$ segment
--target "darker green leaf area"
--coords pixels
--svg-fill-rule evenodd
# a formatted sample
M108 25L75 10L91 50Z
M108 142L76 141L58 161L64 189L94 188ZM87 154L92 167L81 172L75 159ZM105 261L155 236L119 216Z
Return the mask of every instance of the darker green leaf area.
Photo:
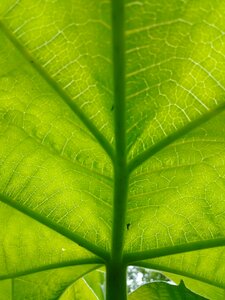
M138 289L129 296L129 300L136 300L140 299L145 300L149 299L154 300L166 300L170 299L177 300L202 300L207 298L205 298L200 296L187 289L183 281L182 280L178 286L169 284L162 282L151 283L149 284L144 285Z

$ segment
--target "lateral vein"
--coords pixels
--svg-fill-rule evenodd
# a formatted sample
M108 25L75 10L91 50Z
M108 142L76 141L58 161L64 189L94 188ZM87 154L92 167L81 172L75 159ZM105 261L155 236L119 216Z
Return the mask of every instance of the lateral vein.
M201 250L212 248L221 247L225 246L225 237L221 237L221 238L192 242L185 244L170 246L162 248L156 249L150 249L150 250L133 253L128 253L124 255L124 258L127 263L133 263L131 262L142 260L156 258L183 253L184 253Z
M9 197L1 193L0 194L0 202L2 202L15 209L30 217L35 220L65 237L82 247L103 259L103 260L108 258L108 253L104 250L86 240L75 233L72 232L68 229L59 224L54 222L46 217L34 211L33 211L17 202L13 200Z
M113 148L109 142L91 121L83 112L78 106L63 89L63 88L58 85L56 81L52 78L40 64L36 63L34 58L24 47L20 42L13 34L8 27L4 24L2 20L0 20L0 27L2 31L15 47L23 56L28 62L33 62L32 65L33 67L56 93L60 95L61 98L64 102L82 122L92 134L112 160L114 156L114 152Z
M131 160L128 166L128 171L129 173L133 172L136 168L142 164L147 160L174 142L198 127L203 124L212 119L224 111L225 111L225 102L215 108L205 114L199 118L186 125L182 128L170 135L165 138L159 142L136 157Z
M87 264L101 264L104 262L100 259L96 258L87 258L87 259L68 261L63 262L59 263L51 264L44 266L28 269L26 270L13 273L10 273L6 275L2 275L0 276L0 280L3 280L15 278L28 275L34 274L40 272L52 270L61 268L70 267L78 265Z

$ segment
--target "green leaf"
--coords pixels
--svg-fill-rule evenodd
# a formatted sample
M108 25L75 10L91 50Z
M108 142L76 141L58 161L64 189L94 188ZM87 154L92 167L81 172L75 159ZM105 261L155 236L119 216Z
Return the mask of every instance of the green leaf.
M185 283L185 285L193 291L198 293L207 298L215 300L220 300L224 299L225 292L223 280L225 270L224 265L221 261L223 260L224 254L224 247L217 247L219 248L206 249L199 251L185 253L153 259L147 260L140 263L142 266L167 272L166 275L170 278L176 282L178 282L182 279Z
M225 290L221 288L214 285L208 284L198 280L188 278L188 277L177 275L169 273L163 273L175 282L178 283L182 280L185 281L185 286L192 291L208 299L223 299L225 294Z
M66 289L83 275L88 272L92 271L94 267L93 265L87 265L83 266L70 266L66 268L47 270L49 271L39 272L9 280L3 280L3 287L7 285L7 289L1 291L1 296L8 295L8 299L16 299L20 300L27 299L35 299L39 300L44 299L59 299Z
M60 298L60 300L68 300L72 299L83 300L89 299L92 300L103 300L105 299L104 290L105 272L104 271L99 269L99 270L94 271L86 275L82 278L78 280L65 291Z
M131 300L141 299L145 300L149 299L156 300L165 300L169 299L180 300L188 299L190 300L207 299L195 294L186 288L182 280L178 286L177 286L161 282L146 284L139 288L129 295L128 299Z
M81 290L84 298L96 297L84 281L86 277L98 298L103 296L95 284L103 278L93 275L93 280L85 274L102 265L106 266L106 300L123 300L127 298L126 283L126 267L134 264L178 275L188 282L195 280L221 292L216 300L222 298L225 287L224 271L225 227L224 213L225 209L225 122L225 19L222 13L225 9L225 2L217 0L146 0L142 1L120 0L75 0L5 0L0 2L0 223L0 292L8 299L36 299L77 298Z

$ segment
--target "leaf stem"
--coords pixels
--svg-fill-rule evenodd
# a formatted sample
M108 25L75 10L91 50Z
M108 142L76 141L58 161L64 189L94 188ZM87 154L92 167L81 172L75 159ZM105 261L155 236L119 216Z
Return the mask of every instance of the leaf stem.
M106 300L125 300L127 297L126 277L127 267L124 265L108 264L110 265L107 265L106 274L106 289L107 291Z

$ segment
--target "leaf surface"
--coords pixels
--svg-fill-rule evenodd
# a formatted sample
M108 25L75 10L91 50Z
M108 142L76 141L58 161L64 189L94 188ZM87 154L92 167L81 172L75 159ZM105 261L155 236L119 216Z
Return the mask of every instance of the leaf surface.
M86 273L91 271L96 266L90 265L85 265L83 266L79 266L71 267L71 266L64 268L56 269L48 271L34 273L30 275L22 276L18 278L8 280L4 280L1 284L5 290L1 291L7 298L5 299L16 299L20 300L27 299L35 299L39 300L44 299L60 299L61 296L65 291L73 282L77 280Z
M120 1L116 0L84 1L34 0L8 0L0 2L0 202L1 233L0 238L1 287L5 295L11 279L15 281L16 287L22 276L41 279L38 274L51 274L57 270L62 276L57 276L57 284L68 288L62 296L66 299L82 288L82 284L73 282L100 264L136 263L201 281L224 290L225 286L223 258L225 241L224 152L225 141L224 116L225 69L224 42L225 23L223 15L225 4L220 1L200 0ZM20 286L13 294L16 300L26 291L29 300L34 290ZM44 297L51 300L55 292L54 288ZM70 275L70 270L76 270L70 281L64 278Z
M99 269L92 272L91 272L75 282L67 288L60 298L60 300L75 299L80 300L84 300L88 299L93 300L104 300L105 298L104 292L105 278L105 273L104 271Z

